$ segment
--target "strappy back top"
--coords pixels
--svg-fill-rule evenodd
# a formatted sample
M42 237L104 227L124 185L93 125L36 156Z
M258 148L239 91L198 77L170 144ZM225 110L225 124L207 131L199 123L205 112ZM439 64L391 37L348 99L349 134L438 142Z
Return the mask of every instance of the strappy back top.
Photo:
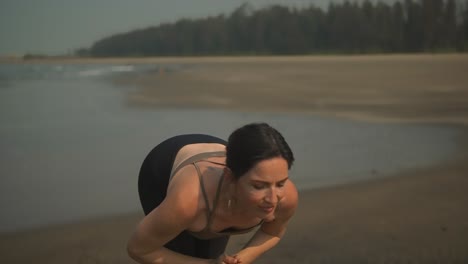
M204 229L200 231L196 232L192 232L188 231L192 235L200 239L210 239L216 237L247 233L256 227L262 224L263 220L258 224L246 229L242 229L228 228L220 232L215 232L211 230L211 226L213 221L213 217L217 206L220 194L220 190L223 182L223 177L220 177L217 188L212 208L210 208L210 204L204 185L203 176L196 162L203 161L208 162L214 164L221 165L225 166L225 164L208 160L206 159L213 157L225 157L225 151L218 151L216 152L208 152L200 153L190 157L183 161L172 170L169 181L170 181L175 174L182 168L188 165L193 165L196 169L199 177L200 185L201 190L206 204L207 209L206 214L207 219L207 223Z

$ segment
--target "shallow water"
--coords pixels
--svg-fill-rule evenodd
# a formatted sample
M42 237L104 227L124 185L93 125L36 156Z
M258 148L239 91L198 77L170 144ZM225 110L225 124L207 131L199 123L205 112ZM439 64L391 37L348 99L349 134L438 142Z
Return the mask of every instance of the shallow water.
M16 69L3 65L0 69L0 204L2 211L0 222L0 232L11 231L101 216L130 212L140 210L137 191L137 176L140 164L150 149L159 142L173 135L185 133L206 133L226 138L232 130L246 123L260 121L267 122L281 131L293 149L296 159L291 175L299 189L316 188L324 186L391 175L406 169L422 167L451 159L457 152L456 137L463 132L455 127L429 125L379 124L318 117L304 114L245 113L225 111L128 108L125 103L125 88L115 87L101 77L110 74L135 71L135 67L114 65L100 66L80 66L79 70L58 65L43 66L42 71L26 78L21 67ZM59 73L43 75L48 71L63 71ZM89 73L80 75L76 72Z

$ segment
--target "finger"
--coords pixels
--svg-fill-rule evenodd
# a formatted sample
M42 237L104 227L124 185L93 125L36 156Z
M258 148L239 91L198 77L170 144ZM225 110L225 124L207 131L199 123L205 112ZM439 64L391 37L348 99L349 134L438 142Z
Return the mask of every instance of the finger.
M238 257L236 253L235 255L231 256L236 259L238 264L242 263L242 262Z
M225 262L229 264L237 264L239 263L237 258L230 256L225 255L223 259L223 262Z

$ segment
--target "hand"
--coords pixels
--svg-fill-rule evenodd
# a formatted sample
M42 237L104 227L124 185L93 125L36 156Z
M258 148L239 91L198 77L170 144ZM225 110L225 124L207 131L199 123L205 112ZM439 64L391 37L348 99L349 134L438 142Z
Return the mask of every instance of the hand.
M236 255L232 256L229 256L225 254L221 254L217 259L213 259L215 260L211 263L218 264L240 264L241 262L237 257Z

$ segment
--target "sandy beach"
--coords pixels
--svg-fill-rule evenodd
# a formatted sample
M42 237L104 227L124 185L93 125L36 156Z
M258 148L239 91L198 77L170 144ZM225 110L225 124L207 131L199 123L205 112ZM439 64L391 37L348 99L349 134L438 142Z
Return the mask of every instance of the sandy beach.
M256 263L417 263L467 263L468 259L468 193L468 164L461 159L452 163L414 171L409 171L397 176L385 179L305 191L300 193L300 204L296 214L289 226L288 231L278 246L260 258ZM0 235L0 259L2 263L46 263L51 264L74 263L134 263L126 254L125 248L127 240L136 224L142 217L142 213L135 213L10 234ZM249 239L250 234L231 238L228 252L233 253Z
M229 109L237 111L296 112L375 122L418 122L458 126L467 133L456 141L460 155L445 163L401 172L391 177L317 189L301 191L299 208L289 226L288 231L278 246L260 258L257 263L468 263L468 134L468 54L448 54L444 55L341 56L213 58L119 59L117 63L154 63L162 66L150 74L128 76L114 80L117 84L137 87L128 91L127 103L132 107ZM0 234L0 263L134 263L125 253L126 242L138 221L143 217L141 211L129 214L114 216L13 233ZM232 237L227 253L233 253L247 241L250 235Z
M154 107L193 107L223 109L242 111L295 112L377 121L458 123L468 124L468 75L464 72L468 67L468 54L427 55L328 56L278 57L212 58L161 61L159 70L152 74L118 80L126 85L131 85L141 88L130 94L128 100L130 105Z

